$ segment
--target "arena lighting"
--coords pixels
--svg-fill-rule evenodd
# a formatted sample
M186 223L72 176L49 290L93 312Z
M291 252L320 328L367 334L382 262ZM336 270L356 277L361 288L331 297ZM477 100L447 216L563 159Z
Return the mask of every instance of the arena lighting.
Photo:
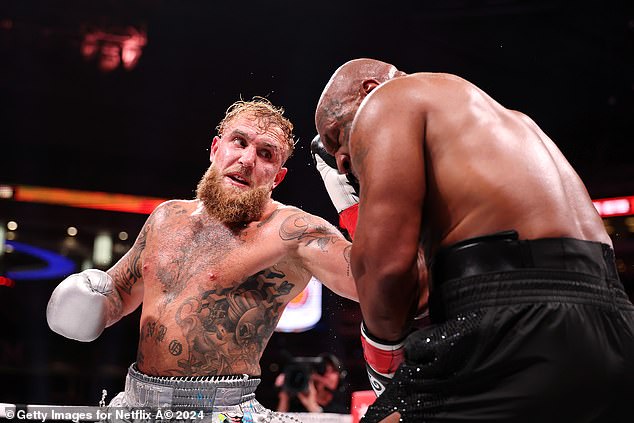
M144 214L150 214L158 205L167 200L162 198L137 196L122 194L88 191L18 185L16 186L0 185L0 192L11 193L9 197L0 195L0 199L4 198L16 201L44 203L73 207L85 208ZM592 200L601 217L634 215L634 196L626 196Z
M13 251L29 255L38 259L42 260L47 264L43 267L34 269L10 271L6 272L6 277L14 281L25 280L61 279L73 273L76 267L73 261L54 252L30 245L12 241L6 241L6 245L12 247Z
M321 302L322 284L316 278L312 277L305 289L287 305L276 327L276 331L281 332L302 332L311 329L321 318Z
M94 264L103 267L110 265L112 260L113 252L113 242L112 238L109 233L105 232L101 232L96 235L94 242L93 249L93 257L92 257Z
M14 188L8 185L0 185L0 199L10 199L12 198L14 194Z
M1 256L4 254L4 250L6 238L6 232L4 226L5 225L0 224L0 258L1 260Z
M634 196L628 196L626 197L619 197L593 200L593 204L601 216L602 217L634 215Z
M102 210L122 212L144 214L149 214L160 204L167 200L154 197L145 197L122 194L88 191L18 185L13 188L14 191L13 200L23 202L44 203L64 206Z
M139 61L142 53L142 48L147 44L147 37L144 31L138 29L132 26L122 28L111 28L107 30L99 29L92 29L88 30L84 33L81 45L81 55L88 60L97 59L99 68L104 72L108 72L112 71L121 65L124 69L129 70L133 69Z

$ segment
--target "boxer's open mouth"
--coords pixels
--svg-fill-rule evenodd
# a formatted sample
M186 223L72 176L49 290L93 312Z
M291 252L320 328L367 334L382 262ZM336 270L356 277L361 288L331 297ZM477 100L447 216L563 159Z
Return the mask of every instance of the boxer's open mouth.
M226 176L236 183L245 186L250 186L249 182L243 177L241 175L237 174L230 174Z

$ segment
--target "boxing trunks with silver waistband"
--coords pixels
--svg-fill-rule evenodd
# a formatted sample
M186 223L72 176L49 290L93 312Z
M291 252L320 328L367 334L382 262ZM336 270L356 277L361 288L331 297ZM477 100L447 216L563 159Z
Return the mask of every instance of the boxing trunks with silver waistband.
M467 421L528 423L569 422L633 422L634 417L634 308L618 278L613 249L605 244L568 238L550 238L520 241L515 230L467 240L443 249L435 255L430 272L432 279L430 299L431 325L413 332L406 340L405 359L388 388L367 411L364 422L376 422L398 410L403 422L456 422Z
M125 390L114 397L108 406L107 416L110 422L175 422L179 421L200 422L232 422L253 423L276 422L302 422L298 418L270 410L261 405L255 398L255 392L260 380L246 375L187 377L159 377L147 375L139 371L134 363L129 367L126 379Z

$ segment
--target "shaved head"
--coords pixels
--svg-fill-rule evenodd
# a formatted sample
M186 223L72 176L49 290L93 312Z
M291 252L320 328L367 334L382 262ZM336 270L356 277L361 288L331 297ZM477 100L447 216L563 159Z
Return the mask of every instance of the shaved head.
M404 74L393 65L378 60L363 58L349 61L338 68L331 77L323 91L318 103L315 115L316 128L323 139L326 134L343 127L345 132L349 128L353 118L362 101L368 93L366 85L371 82L377 85ZM326 141L335 142L332 138L326 135Z

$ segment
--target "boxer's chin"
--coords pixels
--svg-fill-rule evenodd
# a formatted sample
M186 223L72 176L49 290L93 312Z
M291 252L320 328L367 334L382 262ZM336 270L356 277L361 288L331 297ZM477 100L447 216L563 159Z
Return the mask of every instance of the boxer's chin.
M198 184L196 193L198 198L203 204L209 215L228 225L242 225L259 219L269 198L269 191L264 188L258 188L241 191L229 189L222 186L220 174L215 168L210 167L202 178Z

